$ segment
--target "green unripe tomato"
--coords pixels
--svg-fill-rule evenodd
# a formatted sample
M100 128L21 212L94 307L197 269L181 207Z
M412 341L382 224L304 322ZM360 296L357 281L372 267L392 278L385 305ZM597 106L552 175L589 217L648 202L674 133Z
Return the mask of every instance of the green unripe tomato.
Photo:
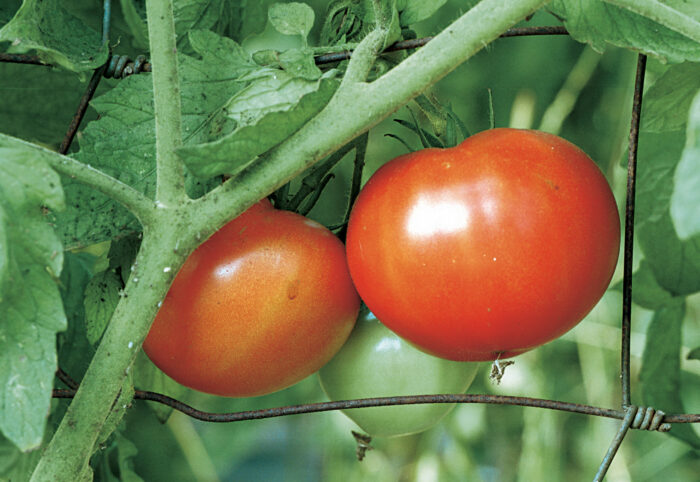
M331 400L340 400L405 395L420 395L464 393L474 380L479 363L450 361L429 355L415 348L380 323L373 314L363 307L356 325L347 342L334 358L319 371L321 386ZM345 414L367 433L376 437L388 437L415 434L429 429L454 408L454 404L419 404L413 405L378 407L343 410Z

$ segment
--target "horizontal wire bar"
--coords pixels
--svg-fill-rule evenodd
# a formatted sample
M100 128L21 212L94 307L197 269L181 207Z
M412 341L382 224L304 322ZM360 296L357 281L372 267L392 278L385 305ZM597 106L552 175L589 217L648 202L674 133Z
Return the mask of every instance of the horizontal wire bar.
M627 415L625 411L604 408L573 403L534 398L498 395L472 394L451 394L404 396L370 398L305 404L248 411L225 413L215 413L201 411L175 399L159 393L136 390L134 399L153 401L167 405L192 417L203 421L214 422L230 422L261 419L300 414L360 408L435 403L479 403L533 407L578 413L622 420ZM663 417L663 422L674 423L700 423L700 414L668 414ZM64 389L54 389L53 396L57 398L72 398L76 390Z
M509 29L500 36L502 38L526 36L561 35L568 35L566 28L562 26L540 26L536 27L522 27ZM0 62L9 62L31 64L47 66L53 66L43 62L37 55L0 53ZM428 43L434 37L422 37L424 38L414 39L397 42L388 47L384 52L392 52L421 47ZM315 63L319 65L347 60L351 57L352 52L347 50L345 51L320 55L315 57ZM147 72L151 72L151 64L145 61L141 71Z

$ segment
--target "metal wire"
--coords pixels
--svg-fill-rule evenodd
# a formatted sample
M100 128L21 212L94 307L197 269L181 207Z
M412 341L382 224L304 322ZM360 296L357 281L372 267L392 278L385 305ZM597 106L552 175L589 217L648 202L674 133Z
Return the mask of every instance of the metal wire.
M558 35L568 35L568 31L562 26L543 26L539 27L530 27L512 28L503 33L500 38L523 36ZM435 37L424 37L422 38L406 40L395 43L385 49L384 52L392 52L417 48L425 45ZM342 61L347 60L351 57L352 53L350 50L341 52L325 54L315 57L315 62L317 65Z
M116 55L112 55L107 64L107 67L104 73L104 77L109 78L115 78L119 79L124 78L130 75L137 74L143 72L151 72L151 64L146 59L145 55L138 55L134 61L129 56Z
M621 339L621 379L622 407L625 408L631 404L630 384L630 357L632 282L634 225L635 193L638 143L639 137L639 130L646 62L646 56L641 54L638 58L635 81L633 105L629 142L629 148L627 174L627 189L624 239L623 294L623 301L621 327L622 334Z

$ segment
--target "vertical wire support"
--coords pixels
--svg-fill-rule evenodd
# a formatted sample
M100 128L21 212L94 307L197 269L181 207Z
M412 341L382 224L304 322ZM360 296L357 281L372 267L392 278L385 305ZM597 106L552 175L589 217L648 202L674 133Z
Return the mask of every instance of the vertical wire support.
M111 8L111 0L103 0L103 18L102 41L103 45L107 44L109 37L110 30Z
M72 119L67 132L59 148L59 153L63 154L67 153L76 134L79 126L87 110L88 105L94 94L105 71L108 64L105 64L97 69L93 74L89 82L86 90L80 101L78 108Z
M81 99L77 110L72 119L67 132L59 148L59 153L63 154L67 153L87 110L89 103L92 98L107 67L108 63L96 69L92 76L87 88ZM111 0L104 0L103 5L103 17L102 44L107 45L109 38L111 11Z
M630 346L631 324L632 280L633 257L634 219L636 171L637 165L637 154L641 108L647 55L639 54L638 59L635 80L633 107L629 140L629 147L627 171L627 187L624 244L624 261L622 323L621 330L622 334L621 365L622 408L626 408L631 405L630 383Z
M601 482L604 478L621 444L637 413L637 407L633 406L628 406L626 409L626 414L618 432L612 442L594 478L594 482Z

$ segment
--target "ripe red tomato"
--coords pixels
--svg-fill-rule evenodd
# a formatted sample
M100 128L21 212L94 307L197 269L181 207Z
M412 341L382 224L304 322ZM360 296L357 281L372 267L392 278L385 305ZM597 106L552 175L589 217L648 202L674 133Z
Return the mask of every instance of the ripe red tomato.
M449 149L427 149L398 157L381 167L364 186L353 209L347 232L347 254L351 276L362 299L384 324L426 352L453 360L490 360L513 356L552 340L572 328L593 308L608 286L618 259L620 226L616 203L604 176L586 153L564 139L543 132L502 128L482 132Z
M339 350L351 332L359 310L359 299L349 276L343 245L329 230L317 223L295 213L273 209L268 200L263 200L224 226L191 255L177 275L144 343L144 351L162 371L185 386L216 395L239 397L263 395L285 388L315 372Z

